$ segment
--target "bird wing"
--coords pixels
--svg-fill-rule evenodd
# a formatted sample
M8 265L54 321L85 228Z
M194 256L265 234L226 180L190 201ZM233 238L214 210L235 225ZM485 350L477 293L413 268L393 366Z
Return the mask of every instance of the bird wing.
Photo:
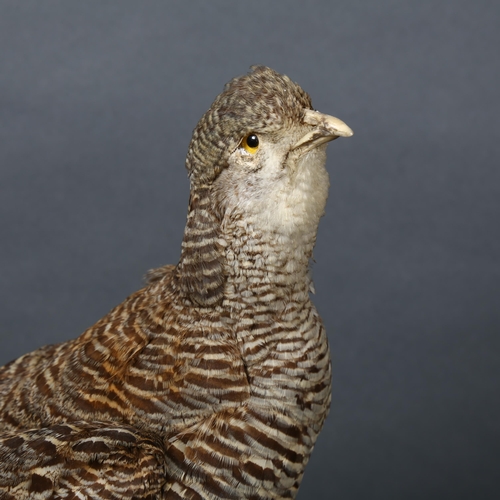
M47 499L93 499L122 500L160 499L166 482L165 458L162 444L150 436L142 434L132 427L101 422L73 422L53 425L42 429L22 431L8 435L0 435L0 500Z

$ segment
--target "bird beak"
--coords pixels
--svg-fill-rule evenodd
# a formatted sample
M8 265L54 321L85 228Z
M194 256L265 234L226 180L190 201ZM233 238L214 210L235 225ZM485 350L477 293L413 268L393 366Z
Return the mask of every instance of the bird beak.
M304 109L303 123L314 126L315 128L303 136L292 148L292 150L304 146L302 153L305 153L323 144L333 140L339 137L349 137L353 135L351 128L338 118L309 109Z

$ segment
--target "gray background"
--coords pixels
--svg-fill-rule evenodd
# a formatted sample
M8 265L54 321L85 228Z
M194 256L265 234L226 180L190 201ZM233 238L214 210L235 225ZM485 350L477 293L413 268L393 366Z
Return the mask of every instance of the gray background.
M177 261L187 205L188 184L183 164L192 128L228 79L245 72L252 63L266 64L288 75L310 92L315 108L342 118L356 131L354 137L330 145L328 165L332 182L327 212L321 223L315 257L316 302L330 335L334 377L332 410L309 466L299 495L301 499L499 499L499 425L500 235L499 2L489 1L250 1L1 1L0 15L0 363L43 345L75 337L140 285L146 269Z

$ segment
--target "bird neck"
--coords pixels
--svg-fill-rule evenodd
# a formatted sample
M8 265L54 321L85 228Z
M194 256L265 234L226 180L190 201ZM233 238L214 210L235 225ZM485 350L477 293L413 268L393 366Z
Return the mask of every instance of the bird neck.
M309 301L309 293L312 285L309 273L309 264L316 236L316 229L292 234L262 231L251 221L241 219L222 224L223 238L227 244L225 248L224 269L226 280L224 296L234 306L243 308L254 305L265 306L269 311L282 309L291 302L302 303Z

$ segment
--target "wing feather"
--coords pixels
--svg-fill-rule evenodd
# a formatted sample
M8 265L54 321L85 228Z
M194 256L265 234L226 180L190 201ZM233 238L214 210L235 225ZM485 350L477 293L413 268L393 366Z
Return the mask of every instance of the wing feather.
M167 479L163 446L152 436L142 434L132 427L101 422L76 422L53 425L43 429L20 431L13 435L0 435L0 499L34 499L94 499L119 500L132 499L136 500L161 499Z

